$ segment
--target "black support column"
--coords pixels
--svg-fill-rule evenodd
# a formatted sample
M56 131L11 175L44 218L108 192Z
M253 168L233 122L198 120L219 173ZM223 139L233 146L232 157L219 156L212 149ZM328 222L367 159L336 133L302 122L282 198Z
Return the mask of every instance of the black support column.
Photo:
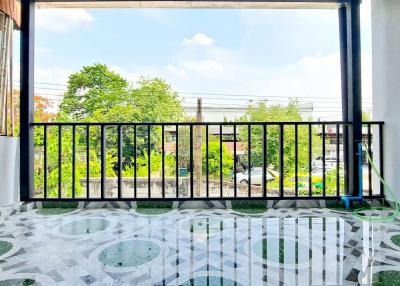
M341 83L342 105L342 121L347 122L349 121L348 116L348 72L347 41L347 8L345 4L340 4L342 5L338 8L339 26L340 52L341 76ZM347 196L349 192L349 181L348 164L349 160L348 153L348 127L344 125L342 131L343 153L344 175L344 189Z
M20 36L21 40L20 73L20 201L26 201L33 195L34 187L33 181L34 171L34 152L33 129L32 125L34 118L34 107L33 103L34 95L33 91L34 83L34 36L35 8L33 0L21 0L21 32Z
M360 186L359 181L358 158L358 151L357 146L362 140L362 119L361 96L361 50L360 27L360 0L349 0L339 8L339 25L340 37L342 84L342 103L343 121L347 121L352 122L352 126L343 130L344 157L345 173L345 188L346 194L353 195L358 195Z

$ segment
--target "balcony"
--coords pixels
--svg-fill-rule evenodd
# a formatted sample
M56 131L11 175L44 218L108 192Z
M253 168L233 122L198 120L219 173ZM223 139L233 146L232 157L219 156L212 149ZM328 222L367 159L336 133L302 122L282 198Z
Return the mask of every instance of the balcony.
M220 286L301 285L400 285L400 223L397 209L388 207L394 198L381 177L394 173L397 141L393 120L362 122L360 11L360 1L324 0L283 0L217 2L197 1L114 1L22 0L21 26L20 131L19 167L20 171L18 204L0 208L0 285L135 285L139 286L206 285ZM34 59L35 9L45 7L114 8L137 7L200 8L325 8L338 10L341 77L341 108L341 121L306 121L306 115L295 122L251 121L203 122L197 118L197 122L168 122L164 119L148 123L128 115L119 122L103 122L71 117L63 122L38 122L34 121L35 70ZM351 208L364 208L355 213L343 206L342 198L354 198ZM374 1L380 5L398 5L391 1ZM379 98L374 104L395 105ZM379 72L386 79L397 72ZM157 107L166 108L163 101ZM379 64L388 62L379 58ZM212 105L213 110L223 109Z

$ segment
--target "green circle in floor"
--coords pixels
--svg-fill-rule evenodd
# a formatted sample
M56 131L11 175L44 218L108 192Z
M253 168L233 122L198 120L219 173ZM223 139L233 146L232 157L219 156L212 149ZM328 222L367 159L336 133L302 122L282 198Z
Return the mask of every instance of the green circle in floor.
M121 268L126 267L132 267L141 265L151 261L159 255L162 249L156 244L150 241L144 240L131 240L117 243L106 248L100 252L99 257L100 262L105 265L115 267Z
M8 279L6 280L0 280L0 286L40 286L41 284L34 280L30 279Z
M391 237L391 240L395 245L400 247L400 235L395 235Z
M195 218L184 222L182 225L183 228L188 231L195 234L207 234L211 235L221 231L223 228L223 224L222 220L209 218Z
M258 256L268 261L276 263L295 264L301 264L307 262L311 259L312 255L312 251L308 246L297 241L290 240L286 240L286 242L284 238L268 238L257 241L253 244L252 251Z
M211 276L201 276L203 277L199 277L193 278L189 280L182 284L182 286L194 286L192 285L201 286L242 286L244 285L233 280L221 277Z
M0 256L6 253L11 250L13 246L11 242L5 241L1 241L0 239Z
M380 271L373 274L372 283L373 286L395 286L400 285L400 271L390 270L383 270L385 271Z
M42 215L57 215L69 213L77 209L71 208L41 208L35 213Z
M137 208L136 211L137 213L149 215L157 215L166 213L172 211L172 208Z
M71 222L66 224L62 226L61 227L60 231L65 234L72 235L78 235L89 234L104 230L109 227L110 223L108 220L104 219L92 218L88 218L90 219L84 219Z

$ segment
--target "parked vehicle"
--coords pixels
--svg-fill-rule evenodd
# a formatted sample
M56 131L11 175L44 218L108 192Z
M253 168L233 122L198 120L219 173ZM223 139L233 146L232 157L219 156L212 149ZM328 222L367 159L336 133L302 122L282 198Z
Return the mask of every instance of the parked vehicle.
M325 165L326 169L330 168L334 168L336 165L337 160L336 157L328 156L326 156L325 159ZM312 162L312 167L313 169L320 168L322 169L323 163L323 157L321 156L314 158Z
M257 185L261 185L263 180L263 176L262 175L263 171L263 167L255 167L251 169L251 175L250 173L251 179L251 184ZM236 175L236 179L238 183L243 184L248 184L249 174L248 176L248 171L243 171L245 172L237 173ZM266 175L266 179L267 181L274 180L275 177L279 176L278 172L275 171L270 169L267 169Z

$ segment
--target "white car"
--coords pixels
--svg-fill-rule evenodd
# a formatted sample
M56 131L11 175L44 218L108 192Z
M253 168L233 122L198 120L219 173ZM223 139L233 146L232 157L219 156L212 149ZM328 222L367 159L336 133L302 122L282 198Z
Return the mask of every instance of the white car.
M260 185L262 184L263 177L262 174L263 168L261 167L255 167L251 169L251 184ZM238 173L236 175L236 181L239 183L244 184L248 184L248 178L249 180L248 171L244 171L246 172ZM278 177L278 173L270 169L267 169L266 178L267 181L273 180L277 175Z
M328 156L326 156L325 159L325 164L326 168L333 168L335 167L337 162L336 157ZM314 169L318 168L322 168L323 164L323 160L322 156L318 156L320 157L316 157L312 162L312 168Z

